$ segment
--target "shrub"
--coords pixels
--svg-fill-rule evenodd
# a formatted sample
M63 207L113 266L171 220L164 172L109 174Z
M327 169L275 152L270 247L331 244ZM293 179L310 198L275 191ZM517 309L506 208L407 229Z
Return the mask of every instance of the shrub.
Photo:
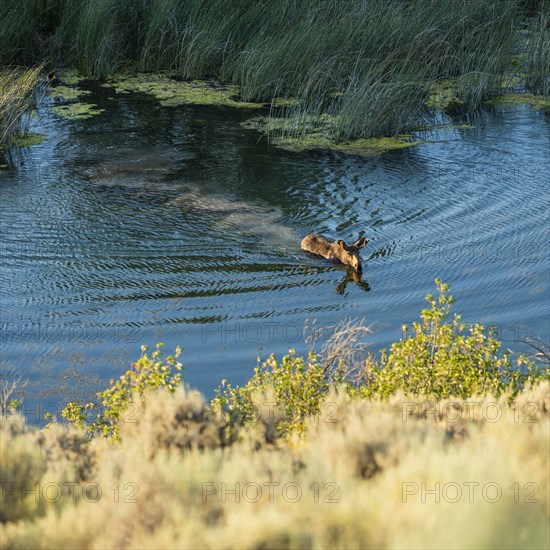
M145 406L145 394L158 389L163 388L173 393L181 382L181 372L172 373L172 367L177 371L181 371L183 367L177 360L181 352L181 348L176 348L175 356L167 356L164 360L161 351L163 344L159 343L150 357L147 353L147 346L142 346L142 354L139 360L132 364L131 368L115 382L111 379L109 388L97 394L100 403L89 403L83 406L73 402L69 403L62 412L62 416L80 428L86 427L90 435L98 433L105 437L119 441L119 423L127 416L133 415L139 407ZM88 420L92 410L101 409L95 420L89 424Z
M454 414L445 414L447 404L430 398L428 404L443 415L421 415L422 396L417 401L416 413L404 418L403 411L411 409L411 399L399 394L386 401L349 399L345 395L329 396L339 408L334 422L318 422L310 417L307 437L295 445L257 446L255 440L245 439L227 448L188 449L183 423L174 431L173 417L202 414L199 396L161 389L150 396L140 424L126 424L121 444L113 445L99 437L82 446L79 439L63 440L60 433L68 428L60 426L43 442L45 453L38 454L39 429L9 422L0 425L2 462L1 481L40 487L74 480L71 474L59 476L77 452L96 457L86 479L90 482L74 486L74 498L63 492L58 503L36 502L32 493L24 509L19 495L6 495L2 525L1 548L395 548L548 548L549 483L548 450L550 429L549 386L548 381L520 394L510 407L505 394L496 404L502 416L497 422L482 413L471 419L468 413L472 400L453 400L453 404L462 414L458 424ZM102 498L84 498L87 486L102 488ZM484 398L476 411L483 411Z
M519 355L514 366L508 352L499 355L501 343L496 337L492 327L487 330L482 324L477 323L468 327L457 313L449 320L453 297L448 294L449 286L436 279L439 296L435 299L431 294L426 297L430 307L421 312L421 322L412 323L413 333L390 346L389 356L386 350L381 350L380 360L376 360L371 354L366 362L360 387L351 387L350 391L366 397L375 396L386 397L400 390L407 394L417 395L422 394L442 399L452 396L465 398L477 394L490 394L498 396L504 392L514 395L527 384L548 375L548 369L539 369L523 355ZM408 333L409 327L404 325L403 331Z
M329 388L322 365L318 362L315 354L310 353L307 360L302 357L297 357L293 349L278 362L274 354L257 366L252 377L244 387L235 387L223 380L211 404L214 412L222 417L230 426L242 426L257 420L263 422L272 433L268 432L268 438L288 435L292 432L303 433L305 429L304 421L306 417L318 414L324 396Z
M492 395L497 397L505 393L511 398L524 388L550 376L550 368L537 366L525 356L519 354L514 365L509 352L500 353L501 343L496 337L493 329L477 323L468 327L457 313L449 320L453 298L449 293L449 286L436 278L439 295L436 299L431 294L426 297L430 307L421 312L421 321L412 324L413 333L391 345L390 351L381 350L378 359L370 352L360 365L350 363L355 357L353 350L342 349L340 332L337 352L324 348L325 362L320 364L315 354L310 354L307 360L296 356L292 349L279 363L274 355L255 369L254 374L247 384L241 387L222 382L211 405L215 413L220 415L234 430L258 421L266 426L267 439L305 433L304 417L319 414L325 397L333 386L347 393L349 397L365 399L380 398L385 399L399 392L411 396L425 395L436 399L467 398L476 395ZM347 326L345 330L352 331L358 328ZM335 355L339 356L342 361L336 361ZM404 326L404 331L408 332L410 327ZM352 337L348 342L356 342Z

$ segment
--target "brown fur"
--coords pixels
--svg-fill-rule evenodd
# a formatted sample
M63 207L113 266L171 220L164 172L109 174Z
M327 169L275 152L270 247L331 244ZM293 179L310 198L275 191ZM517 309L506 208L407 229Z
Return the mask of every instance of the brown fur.
M365 237L361 237L352 245L348 245L342 240L338 240L334 242L330 242L320 235L314 234L309 234L301 241L301 249L324 257L330 260L337 260L344 264L350 265L359 272L362 268L359 256L359 249L366 245L369 241Z

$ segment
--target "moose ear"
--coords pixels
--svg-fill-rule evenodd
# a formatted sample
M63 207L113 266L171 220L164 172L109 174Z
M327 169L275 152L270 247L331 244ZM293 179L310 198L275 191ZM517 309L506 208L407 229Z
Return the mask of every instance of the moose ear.
M342 247L346 246L345 245L345 242L342 240L338 240L337 239L336 244Z
M360 248L364 247L369 241L368 240L366 237L362 237L356 241L354 245L355 247Z

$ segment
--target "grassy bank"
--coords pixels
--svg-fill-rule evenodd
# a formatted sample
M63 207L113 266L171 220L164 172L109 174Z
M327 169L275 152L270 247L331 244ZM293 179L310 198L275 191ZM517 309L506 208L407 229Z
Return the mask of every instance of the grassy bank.
M550 390L548 372L519 357L515 366L500 350L500 343L479 324L465 328L457 315L450 317L451 297L445 284L438 282L439 297L427 296L429 306L402 339L376 357L358 353L357 336L366 334L365 328L349 327L336 335L321 357L300 358L291 353L279 361L272 355L242 388L223 383L210 404L197 392L183 389L178 354L164 358L160 346L150 354L144 347L142 357L98 396L98 402L82 406L72 403L62 412L71 424L51 423L44 431L27 425L18 412L4 415L1 425L0 518L3 548L545 548L550 544L547 523L549 510Z
M397 135L434 119L434 106L469 111L478 107L481 101L508 88L511 80L524 83L539 93L548 93L549 7L545 1L495 0L460 2L453 0L354 0L339 2L332 0L283 0L276 2L208 0L165 0L157 2L126 0L24 0L4 0L0 15L0 64L31 63L48 59L52 66L76 66L86 75L103 77L130 66L140 71L167 70L180 79L214 78L239 86L244 100L267 102L278 96L297 99L276 112L291 117L283 132L296 136L305 131L312 118L321 114L331 117L330 134L332 139ZM451 99L442 103L441 95Z

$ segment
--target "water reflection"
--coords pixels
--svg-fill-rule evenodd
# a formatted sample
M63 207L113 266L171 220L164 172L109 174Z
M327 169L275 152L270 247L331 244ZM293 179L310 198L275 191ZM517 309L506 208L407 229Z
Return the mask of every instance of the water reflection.
M353 267L348 268L345 276L343 280L338 284L336 288L336 292L341 295L344 295L347 287L348 283L352 282L356 284L363 290L368 293L371 289L367 281L362 280L363 274L364 273L356 271Z

